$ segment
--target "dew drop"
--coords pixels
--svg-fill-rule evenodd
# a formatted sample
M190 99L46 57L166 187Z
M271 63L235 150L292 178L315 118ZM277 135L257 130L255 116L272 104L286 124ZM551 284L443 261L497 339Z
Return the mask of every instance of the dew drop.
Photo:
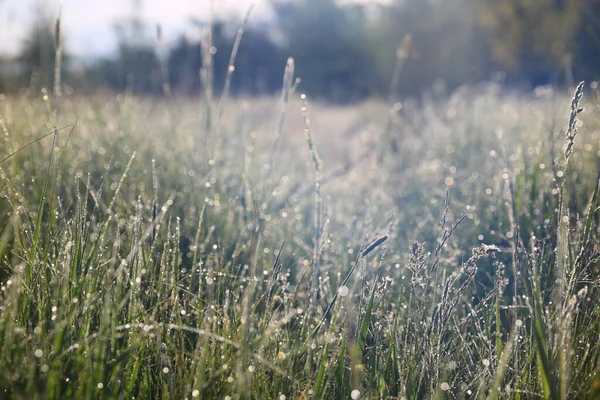
M347 286L341 286L338 290L338 294L342 297L344 297L348 295L349 294L349 290Z

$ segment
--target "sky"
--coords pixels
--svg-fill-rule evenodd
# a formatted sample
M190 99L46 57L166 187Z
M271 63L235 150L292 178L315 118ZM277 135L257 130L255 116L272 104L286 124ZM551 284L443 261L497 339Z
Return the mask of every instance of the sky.
M114 24L127 19L132 13L134 0L62 0L61 13L61 28L64 34L66 48L73 55L84 57L93 57L109 54L115 47ZM165 43L173 42L185 31L191 28L187 22L192 18L207 19L211 9L211 0L137 0L141 5L137 14L150 26L161 25ZM45 9L54 17L58 12L60 0L0 0L0 54L13 55L17 53L31 25L39 14ZM216 17L241 17L253 3L252 21L267 20L271 14L267 0L213 0L213 9Z

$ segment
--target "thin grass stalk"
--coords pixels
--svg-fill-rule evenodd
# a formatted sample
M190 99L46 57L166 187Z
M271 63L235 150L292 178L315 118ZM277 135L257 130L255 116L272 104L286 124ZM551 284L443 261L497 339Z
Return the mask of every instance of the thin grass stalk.
M515 324L515 328L513 330L501 356L500 356L497 369L494 378L492 385L492 391L491 400L498 400L500 397L500 393L501 385L506 377L507 371L509 367L509 363L512 356L515 345L517 341L519 326Z
M62 95L62 84L61 80L62 62L62 49L61 26L61 16L62 0L59 4L58 16L55 22L54 32L55 46L55 58L54 77L53 94L55 101ZM55 105L55 112L57 112L56 109L56 102Z
M390 90L388 98L388 104L392 109L396 102L396 98L400 82L400 78L402 73L405 62L409 55L412 41L412 36L408 34L403 37L401 44L396 51L396 63L395 63L390 84ZM391 112L388 118L386 130L388 135L390 133L392 124L392 115Z
M241 25L238 30L234 43L230 57L226 74L223 92L222 92L219 104L217 126L217 134L220 135L221 129L221 124L231 87L232 76L235 70L235 61L244 32L245 28L247 25L254 6L253 4L249 6Z
M107 209L107 212L110 216L114 212L113 208L120 192L122 186L130 170L134 160L136 156L136 152L133 152L132 156L131 156L117 185L115 189L115 192L111 201Z
M166 54L166 50L163 42L162 27L159 23L156 26L156 37L158 49L158 60L160 65L160 69L162 82L161 86L164 96L170 96L171 92L169 81L169 75L168 64L165 56Z
M395 113L399 110L396 110L396 98L400 82L400 78L403 70L406 59L408 58L412 41L412 36L408 34L404 36L401 44L396 53L396 61L390 84L390 90L388 100L388 104L389 108L385 131L385 136L391 140L392 140L392 148L396 153L398 150L397 138L390 138L393 124L393 120Z
M152 160L152 185L153 193L152 216L152 220L155 220L158 214L158 193L159 185L158 176L156 168L156 162L154 158ZM156 238L156 228L154 228L152 233L151 240L152 242L151 253L154 249Z
M531 283L533 304L526 298L526 302L532 316L532 334L535 347L535 351L540 388L545 399L557 398L556 387L553 372L550 368L550 363L548 355L548 348L546 338L546 328L543 319L543 305L544 303L541 292L541 285L540 268L538 260L534 259L532 261L533 272Z
M213 1L210 1L210 12L209 25L204 34L200 43L201 45L202 65L200 71L199 71L201 83L204 89L205 109L205 147L208 142L208 138L211 136L212 130L212 110L214 73L213 68L213 40L214 18Z
M330 315L330 312L338 298L340 290L342 287L346 286L353 274L360 261L362 260L369 254L377 247L390 237L386 234L378 238L373 241L366 247L364 251L360 252L355 262L336 291L333 298L326 309L320 321L315 328L309 338L314 338L318 332L320 328Z
M286 66L284 72L282 88L280 100L280 111L277 125L269 159L269 173L274 169L275 159L279 146L280 141L287 112L288 103L293 91L292 87L294 76L295 65L293 57L289 57L286 63Z
M194 250L192 262L192 268L194 268L195 270L198 260L198 254L199 242L201 231L203 226L203 222L205 213L206 206L206 202L203 202L203 204L199 217L198 224L196 228L196 233L194 238L193 247Z
M596 183L595 189L590 200L588 204L588 211L585 223L583 235L581 240L579 254L577 258L578 260L582 259L587 248L590 242L590 235L592 231L592 226L594 219L595 214L598 210L598 200L600 189L600 171L598 177Z
M497 285L496 290L497 290L495 302L495 314L496 336L496 351L497 357L500 357L503 351L502 330L502 325L500 313L500 310L502 298L502 283L496 278Z
M571 102L571 108L566 136L566 149L564 153L564 165L563 178L560 186L557 229L557 258L558 284L555 292L559 315L558 336L558 349L559 373L558 380L560 399L567 400L569 383L571 353L570 348L570 323L572 319L571 315L568 311L568 302L570 298L570 293L576 278L576 264L571 262L569 240L570 240L569 223L570 217L566 202L566 181L570 157L573 151L574 141L577 134L577 126L578 116L583 110L579 104L583 94L584 82L580 82L576 89Z
M325 378L325 371L328 364L328 358L330 350L331 345L331 341L327 341L324 347L323 347L317 371L317 375L316 380L313 391L313 398L317 399L324 397L326 391Z
M282 264L280 263L280 259L283 249L285 245L286 241L283 241L274 261L272 269L272 275L269 281L269 285L270 287L267 298L267 303L271 303L276 287L278 276L282 268Z
M358 337L357 339L358 349L361 352L365 350L365 344L372 317L374 303L376 288L382 273L383 260L385 256L386 250L385 245L381 250L378 262L378 267L377 272L372 284L370 296L364 315L361 322Z
M66 129L70 128L74 128L77 124L69 124L59 128L55 127L52 131L45 134L29 142L25 145L13 151L2 159L0 159L0 165L2 164L23 150L51 135L54 135Z
M40 270L35 268L39 250L42 232L43 218L45 214L46 194L48 186L51 168L53 160L54 149L57 137L57 133L55 128L49 159L39 200L37 218L34 229L34 234L32 240L31 249L29 252L27 272L25 282L25 289L31 293L33 286L35 275ZM25 301L23 305L21 317L24 322L29 320L29 302ZM39 321L43 321L42 317Z
M311 290L310 305L311 311L315 311L319 295L320 261L320 257L321 253L320 249L322 229L321 196L321 162L312 138L309 113L306 94L302 94L302 113L305 127L304 131L307 142L310 155L312 160L314 176L314 222L313 245L313 257L311 265L311 279L310 292Z

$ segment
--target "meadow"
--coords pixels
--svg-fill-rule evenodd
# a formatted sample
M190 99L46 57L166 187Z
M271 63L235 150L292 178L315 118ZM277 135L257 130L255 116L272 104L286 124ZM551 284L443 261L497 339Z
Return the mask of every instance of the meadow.
M267 399L595 399L600 398L600 309L598 183L600 168L600 92L595 84L568 89L513 93L493 84L464 87L450 94L389 103L374 100L343 108L303 97L287 78L281 98L194 99L168 94L163 99L138 97L130 93L81 97L75 94L25 93L0 95L0 261L0 397L22 399L170 398Z

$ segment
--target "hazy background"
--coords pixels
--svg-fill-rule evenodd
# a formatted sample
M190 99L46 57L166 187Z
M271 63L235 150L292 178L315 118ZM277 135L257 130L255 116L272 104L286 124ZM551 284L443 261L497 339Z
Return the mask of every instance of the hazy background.
M232 87L233 94L263 95L275 92L281 85L283 70L288 57L295 57L297 75L302 79L301 90L313 96L336 102L349 102L370 97L388 97L395 68L399 73L398 94L410 96L451 91L461 85L493 80L512 88L527 89L541 85L571 85L574 80L597 79L600 62L600 2L596 0L396 0L383 1L285 0L221 0L212 2L208 0L142 0L122 1L66 0L62 2L61 29L64 54L64 83L68 92L87 92L103 89L161 95L167 86L171 92L197 95L202 89L198 71L202 66L202 40L206 43L212 30L215 90L221 90L235 34L248 7L255 5L238 54ZM54 25L59 9L59 1L21 0L0 0L0 91L49 88L52 83L54 59Z
M163 27L166 40L173 40L186 30L186 21L192 18L199 19L206 19L210 18L211 6L209 0L175 0L171 1L157 0L134 1L112 0L62 0L62 20L63 32L69 39L68 47L71 54L83 57L106 55L116 48L114 26L126 20L135 14L146 23L154 25L160 23ZM55 0L0 0L0 53L14 55L18 53L39 11L47 13L49 17L55 16L59 8L59 2ZM233 18L240 13L239 9L248 7L254 3L254 17L264 19L271 15L269 4L264 0L219 0L213 8L216 18Z

